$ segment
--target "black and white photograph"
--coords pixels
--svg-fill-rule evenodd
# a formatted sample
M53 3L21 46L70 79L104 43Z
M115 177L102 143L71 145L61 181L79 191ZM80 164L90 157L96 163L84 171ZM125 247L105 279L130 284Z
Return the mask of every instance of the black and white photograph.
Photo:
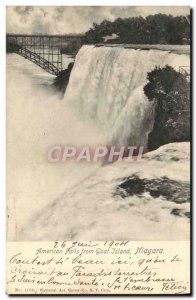
M190 153L191 131L190 127L191 103L191 8L186 6L6 6L6 83L7 139L6 143L7 159L7 242L90 241L143 241L190 242Z

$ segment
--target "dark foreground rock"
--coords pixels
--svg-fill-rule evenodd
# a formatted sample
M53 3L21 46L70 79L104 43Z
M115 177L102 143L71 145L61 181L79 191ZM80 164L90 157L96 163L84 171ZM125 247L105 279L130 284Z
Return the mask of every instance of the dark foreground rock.
M189 183L172 180L166 177L163 177L155 179L144 179L140 178L136 175L132 175L132 176L122 179L122 183L117 186L114 195L118 195L124 198L135 195L140 196L147 192L153 197L156 198L162 196L165 200L170 201L177 203L181 203L190 202L190 187Z
M57 89L60 93L62 97L63 96L67 87L69 80L69 76L70 78L71 71L73 67L74 63L70 63L68 66L68 68L60 72L59 76L56 78L53 84L53 88L54 86L56 90Z

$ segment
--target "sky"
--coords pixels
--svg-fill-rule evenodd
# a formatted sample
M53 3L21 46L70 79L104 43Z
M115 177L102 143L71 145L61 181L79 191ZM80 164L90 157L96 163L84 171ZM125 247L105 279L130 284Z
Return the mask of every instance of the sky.
M92 27L93 22L99 23L105 19L112 21L119 17L123 18L141 16L145 17L150 14L154 14L161 13L170 14L174 16L181 15L189 15L189 7L181 6L176 7L160 6L153 7L133 6L122 7L118 6L46 6L8 6L7 9L6 33L19 33L34 34L38 33L55 34L78 33L83 33Z

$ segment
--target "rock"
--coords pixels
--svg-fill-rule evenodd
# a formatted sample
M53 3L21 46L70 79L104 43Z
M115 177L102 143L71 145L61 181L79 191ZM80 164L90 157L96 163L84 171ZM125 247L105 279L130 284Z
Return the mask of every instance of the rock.
M161 196L166 200L178 203L190 202L190 187L189 183L185 182L180 182L170 179L166 177L162 177L157 179L150 179L152 180L140 178L136 175L132 175L132 176L122 179L123 182L117 186L115 191L114 196L118 195L124 198L135 195L141 195L146 192L149 192L152 197L157 198Z

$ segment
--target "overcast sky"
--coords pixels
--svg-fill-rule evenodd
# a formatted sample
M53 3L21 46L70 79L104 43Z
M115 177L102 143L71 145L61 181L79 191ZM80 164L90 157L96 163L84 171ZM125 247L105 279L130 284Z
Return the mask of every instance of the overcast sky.
M123 18L137 16L142 16L144 17L150 14L162 13L171 14L174 16L181 15L189 15L189 7L141 7L143 6L137 7L132 6L126 7L121 7L117 6L111 7L83 7L76 7L49 6L51 7L44 6L40 7L36 6L30 7L32 6L11 6L7 8L7 27L6 31L9 33L48 33L53 34L76 33L82 33L86 31L91 27L93 22L99 23L105 19L112 21L119 17Z

